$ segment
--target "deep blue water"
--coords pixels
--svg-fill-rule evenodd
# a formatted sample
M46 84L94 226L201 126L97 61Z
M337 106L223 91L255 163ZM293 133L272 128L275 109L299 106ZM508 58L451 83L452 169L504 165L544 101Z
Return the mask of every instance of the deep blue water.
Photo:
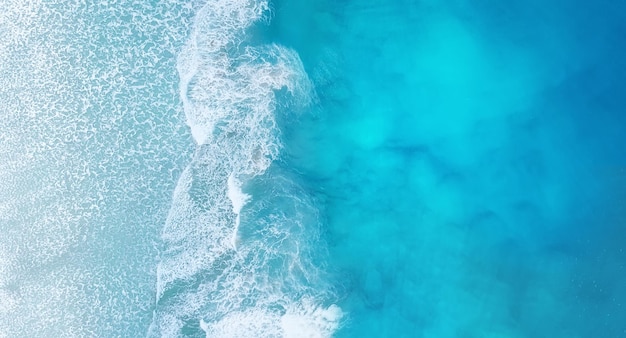
M626 3L603 0L591 3L547 1L425 1L231 0L151 2L9 1L0 21L0 234L0 337L480 337L626 337L626 40Z

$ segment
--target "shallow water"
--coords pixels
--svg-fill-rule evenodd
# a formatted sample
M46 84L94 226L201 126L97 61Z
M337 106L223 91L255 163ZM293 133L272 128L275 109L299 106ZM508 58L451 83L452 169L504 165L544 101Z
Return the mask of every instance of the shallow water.
M76 337L146 336L153 337L567 337L626 336L626 277L624 244L626 172L625 60L623 55L626 7L611 1L563 4L555 1L307 1L212 0L159 3L10 1L0 16L0 75L0 337L47 336Z

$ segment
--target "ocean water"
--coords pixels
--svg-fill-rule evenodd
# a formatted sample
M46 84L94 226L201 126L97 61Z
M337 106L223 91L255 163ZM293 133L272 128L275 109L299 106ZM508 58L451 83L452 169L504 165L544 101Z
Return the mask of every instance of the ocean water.
M626 337L626 52L626 5L616 1L579 2L427 0L417 1L239 0L105 1L3 0L0 30L0 337L597 337Z

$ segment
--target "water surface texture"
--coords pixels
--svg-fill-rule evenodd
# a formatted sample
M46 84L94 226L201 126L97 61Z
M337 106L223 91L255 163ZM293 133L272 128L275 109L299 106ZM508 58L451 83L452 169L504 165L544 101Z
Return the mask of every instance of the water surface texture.
M547 1L259 0L91 1L4 0L0 27L0 337L338 337L626 337L626 51L626 4L616 1L576 2Z

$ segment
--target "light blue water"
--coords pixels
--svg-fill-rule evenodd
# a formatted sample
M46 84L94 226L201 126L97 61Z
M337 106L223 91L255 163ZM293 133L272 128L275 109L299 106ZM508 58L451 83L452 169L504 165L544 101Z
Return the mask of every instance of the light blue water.
M191 138L185 124L176 84L175 56L189 33L193 11L180 3L52 1L2 1L0 19L0 291L0 337L90 337L143 336L151 322L154 301L159 232L165 220L175 184L191 153Z
M626 337L626 255L624 251L626 187L625 53L626 7L614 1L587 3L547 1L390 1L228 0L153 2L115 1L96 3L9 0L0 16L0 306L0 337Z

